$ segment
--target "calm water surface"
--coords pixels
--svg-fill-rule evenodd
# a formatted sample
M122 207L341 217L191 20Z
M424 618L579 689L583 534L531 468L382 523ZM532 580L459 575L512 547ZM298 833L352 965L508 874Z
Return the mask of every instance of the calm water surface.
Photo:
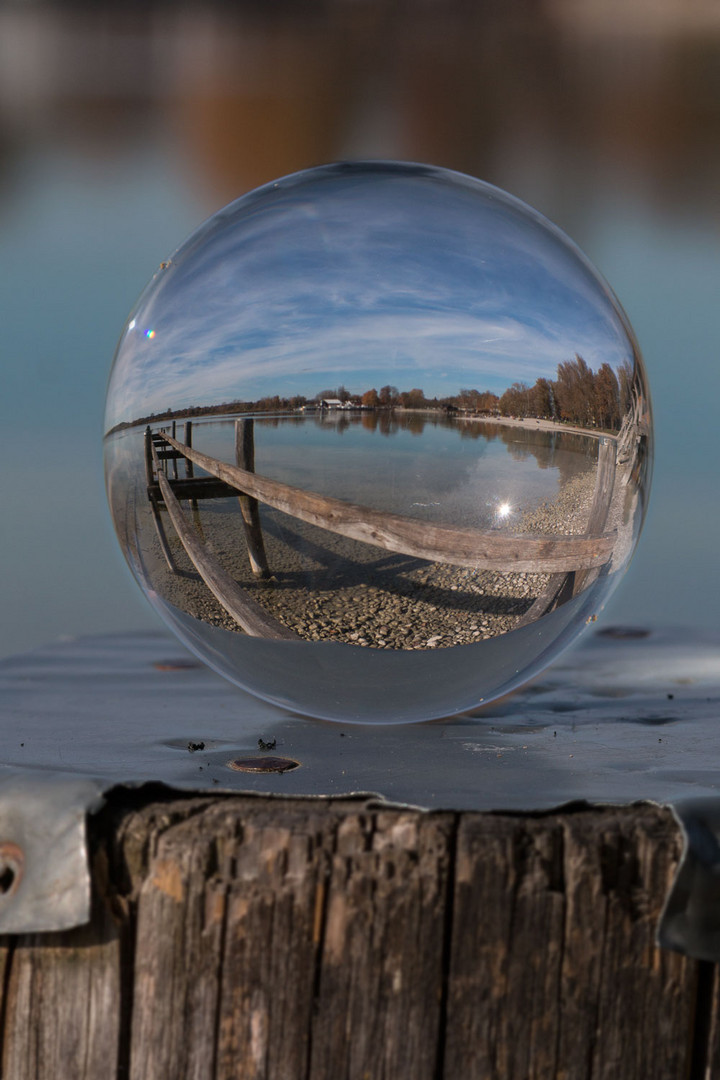
M259 417L255 419L255 472L303 489L425 520L481 527L493 526L501 506L506 526L519 521L523 513L556 497L564 483L592 466L597 457L597 441L592 436L534 430L530 421L522 428L475 420L460 421L421 414L333 413L300 417ZM193 444L197 450L234 464L234 418L210 418L193 422ZM183 421L177 422L178 439L184 439Z

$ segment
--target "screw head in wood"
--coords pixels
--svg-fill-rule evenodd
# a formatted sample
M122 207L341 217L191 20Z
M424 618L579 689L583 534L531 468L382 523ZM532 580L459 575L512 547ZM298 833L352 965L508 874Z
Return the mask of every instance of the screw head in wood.
M301 763L293 759L274 756L265 756L261 757L252 757L232 760L227 763L229 768L237 771L253 773L285 773L300 767Z

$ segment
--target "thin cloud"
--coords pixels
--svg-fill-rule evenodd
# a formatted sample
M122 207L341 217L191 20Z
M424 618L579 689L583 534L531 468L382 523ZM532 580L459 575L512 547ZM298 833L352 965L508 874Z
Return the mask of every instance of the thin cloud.
M164 409L275 395L311 394L340 380L356 393L384 382L420 385L428 396L448 393L448 381L498 391L516 381L533 383L539 376L554 377L558 363L580 353L592 368L606 361L617 367L631 352L620 315L583 257L538 220L520 216L514 204L481 201L471 188L456 190L407 176L387 183L382 177L373 185L326 184L316 200L301 188L250 200L222 219L212 220L181 250L140 301L133 324L121 343L112 376L107 425Z

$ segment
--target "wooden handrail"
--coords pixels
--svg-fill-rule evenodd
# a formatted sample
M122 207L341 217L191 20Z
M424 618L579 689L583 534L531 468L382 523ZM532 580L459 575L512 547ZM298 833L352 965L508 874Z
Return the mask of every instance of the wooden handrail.
M609 567L606 565L564 573L551 574L545 587L519 621L516 628L531 624L537 619L578 594ZM598 466L594 492L587 525L584 535L590 537L604 530L610 510L615 481L617 450L617 444L615 438L601 437L598 452Z
M155 448L151 443L151 452L162 497L173 525L185 550L204 582L222 606L249 636L278 640L298 640L297 635L271 616L246 594L203 543L186 518L168 480L159 466L159 459Z
M427 522L354 504L300 489L220 461L180 442L163 432L164 439L197 466L242 492L277 510L329 531L388 550L427 560L475 569L535 573L552 573L600 567L611 558L615 535L550 537L518 536Z

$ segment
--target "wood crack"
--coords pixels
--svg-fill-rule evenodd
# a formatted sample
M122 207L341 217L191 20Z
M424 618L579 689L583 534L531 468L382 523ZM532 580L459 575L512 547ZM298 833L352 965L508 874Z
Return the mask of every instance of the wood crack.
M8 1020L8 1010L9 990L16 945L15 939L6 936L3 941L3 946L2 999L0 1003L0 1080L6 1080L5 1059L6 1031ZM7 1080L13 1080L9 1076Z
M709 961L701 960L697 962L697 977L691 1038L690 1065L688 1080L709 1080L712 1075L709 1069L709 1060L712 1022L716 1004L714 991L717 966Z
M313 927L314 965L312 984L312 1005L307 1035L307 1049L305 1066L307 1080L311 1079L311 1067L313 1051L313 1022L319 1006L323 965L322 961L325 944L330 880L332 864L337 848L337 824L331 835L331 843L329 851L323 853L323 859L316 890Z
M435 1080L446 1080L445 1066L446 1034L448 1024L448 1004L454 922L457 846L459 815L453 813L447 841L447 879L445 893L444 907L441 979L435 1070Z
M72 1077L82 1080L179 1080L290 1080L458 1080L553 1080L612 1076L614 1080L708 1080L720 1058L716 970L654 946L655 928L680 851L678 827L670 810L654 806L570 809L542 815L428 812L316 800L237 796L176 798L152 788L143 792L115 790L108 807L92 820L94 901L91 925L67 933L25 936L0 942L2 1080Z

